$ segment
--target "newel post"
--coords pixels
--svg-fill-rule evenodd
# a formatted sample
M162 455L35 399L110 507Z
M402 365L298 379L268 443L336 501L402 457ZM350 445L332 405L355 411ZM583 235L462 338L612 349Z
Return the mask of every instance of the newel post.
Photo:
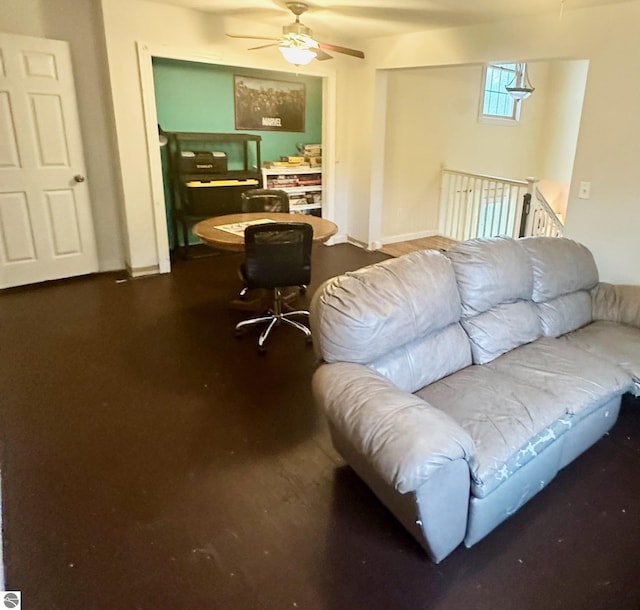
M526 236L527 220L531 210L531 202L537 183L539 179L535 177L526 177L527 184L526 191L523 196L523 201L519 232L518 237L522 238Z

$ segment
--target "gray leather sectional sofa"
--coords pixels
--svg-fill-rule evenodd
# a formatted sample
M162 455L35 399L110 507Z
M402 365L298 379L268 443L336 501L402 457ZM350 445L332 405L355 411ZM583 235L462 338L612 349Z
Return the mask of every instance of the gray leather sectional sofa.
M335 448L437 563L461 544L474 545L555 478L555 474L605 434L615 424L623 393L640 394L640 286L616 286L599 282L595 261L587 247L569 239L540 237L517 240L504 238L463 241L446 252L426 250L389 260L328 280L314 295L311 306L311 323L317 352L322 362L313 376L314 397L327 415Z

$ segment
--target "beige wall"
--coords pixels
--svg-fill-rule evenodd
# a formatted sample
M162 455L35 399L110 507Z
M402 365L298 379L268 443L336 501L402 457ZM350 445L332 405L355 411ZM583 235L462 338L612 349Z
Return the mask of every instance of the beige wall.
M8 33L65 40L70 43L87 171L88 185L90 192L100 271L124 269L124 249L122 243L119 179L114 147L112 115L109 102L104 39L98 0L82 2L70 0L4 0L0 4L0 30Z
M367 45L368 56L359 83L364 90L371 90L379 69L464 64L501 60L539 60L561 58L577 58L589 60L589 71L575 161L566 227L567 235L585 243L594 252L603 280L640 284L640 241L636 238L640 223L640 194L633 182L640 163L640 147L636 144L640 138L640 78L628 76L640 74L640 2L634 1L597 8L571 11L566 9L562 21L555 15L551 17L505 21L498 24L434 31L397 37L379 38ZM374 152L373 125L366 120L375 112L364 106L348 122L362 133L362 155L357 162L362 166L371 168ZM359 208L350 210L350 216L370 216L366 204L371 198L372 175L370 171L355 188L361 196L351 202ZM577 183L589 180L592 184L591 200L577 200ZM354 225L355 237L367 242L368 236L360 225ZM624 95L611 95L620 83L625 83ZM374 105L377 101L364 97L363 106Z
M547 63L531 65L530 76L537 87L534 95L523 103L520 121L515 123L480 121L478 117L483 79L482 65L426 68L389 71L388 81L382 225L382 238L437 232L441 169L443 165L451 169L524 180L527 176L538 175L540 168L539 132L547 106L546 91Z
M546 107L540 131L540 164L537 176L550 180L568 184L571 179L580 124L588 71L588 61L584 60L550 61L548 76L545 84L546 96Z
M598 8L564 12L564 19L554 17L511 21L482 26L437 31L376 40L368 49L368 58L363 69L370 83L375 81L375 70L417 66L465 64L498 60L576 58L589 60L589 71L575 161L566 227L567 235L583 242L594 252L603 280L618 282L640 283L640 241L636 238L640 223L640 196L634 184L634 177L640 164L640 112L640 79L628 76L640 73L640 2L634 1ZM592 182L591 200L577 199L577 184L583 180ZM370 199L371 175L353 188L367 192ZM625 85L624 96L611 94L622 81ZM373 151L373 136L369 135L369 146L363 143L362 150ZM374 131L362 124L363 138ZM358 163L371 165L371 153L369 159L359 158ZM359 211L351 210L350 215L357 215ZM355 235L364 240L367 236Z
M566 214L566 198L575 156L588 62L556 60L529 63L529 76L535 87L535 93L522 104L518 123L478 120L484 79L482 65L438 67L390 70L388 74L386 126L384 149L384 176L381 235L382 241L412 238L437 233L441 167L520 180L533 176L543 179L549 203L562 214Z
M640 74L640 2L636 0L599 8L565 11L562 21L554 16L375 39L358 45L368 53L365 62L337 58L330 63L337 76L337 114L335 124L335 211L343 217L341 229L366 244L381 212L382 193L373 191L381 164L375 152L385 127L380 105L380 71L399 68L465 65L493 61L575 58L590 60L566 229L568 235L584 242L594 252L604 280L640 283L640 242L636 236L640 221L640 201L634 178L640 165L640 78L629 77ZM153 268L158 262L150 181L135 42L141 41L205 55L232 65L248 65L268 69L282 69L282 61L267 54L250 53L224 37L225 30L243 24L143 0L90 0L86 3L75 0L5 0L0 5L1 30L23 34L71 39L74 57L86 56L85 77L79 87L82 117L87 157L94 160L91 175L112 163L105 152L111 144L103 134L109 131L107 77L101 77L99 20L95 17L96 2L102 6L117 143L115 158L122 170L122 196L130 247L126 257L133 268ZM118 189L108 170L103 170L104 206L100 206L100 193L93 203L103 260L116 260L123 240L117 229ZM591 200L577 200L575 186L582 180L592 182ZM52 5L65 8L66 27L56 19ZM625 84L625 95L611 95L621 82ZM96 95L103 102L104 110L94 109ZM101 124L94 136L93 120Z

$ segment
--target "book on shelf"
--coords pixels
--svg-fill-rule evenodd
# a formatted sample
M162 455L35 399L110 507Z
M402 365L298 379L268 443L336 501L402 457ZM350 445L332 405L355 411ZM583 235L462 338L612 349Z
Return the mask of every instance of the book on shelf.
M298 186L298 181L294 179L288 180L267 180L267 188L293 188Z
M321 168L322 164L322 157L320 156L305 156L305 160L309 165L312 168Z
M321 205L322 201L322 194L319 192L311 192L305 194L303 193L299 194L291 195L289 199L290 205L292 208L295 207L311 205Z
M322 144L305 144L303 147L301 152L306 156L320 156L322 153Z
M294 168L309 168L311 163L304 161L298 162L278 161L269 161L263 163L263 168L268 169Z

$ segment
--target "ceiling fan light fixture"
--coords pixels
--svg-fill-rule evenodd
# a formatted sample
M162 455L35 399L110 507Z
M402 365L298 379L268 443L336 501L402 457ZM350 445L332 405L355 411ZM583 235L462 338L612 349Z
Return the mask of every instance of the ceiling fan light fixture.
M317 55L315 51L311 49L285 45L279 45L278 48L287 62L297 66L309 64Z
M289 34L281 43L278 48L287 62L297 66L309 64L312 60L316 58L317 54L318 43L307 35L303 35Z
M307 4L300 2L289 2L285 5L296 17L294 22L282 28L283 33L281 38L246 35L226 35L232 38L256 39L274 41L270 44L266 44L250 48L249 50L255 50L277 46L286 61L296 66L308 65L314 58L322 61L332 59L332 56L327 51L339 53L358 58L364 59L364 52L357 50L317 41L313 38L311 29L301 23L299 17L310 8Z

